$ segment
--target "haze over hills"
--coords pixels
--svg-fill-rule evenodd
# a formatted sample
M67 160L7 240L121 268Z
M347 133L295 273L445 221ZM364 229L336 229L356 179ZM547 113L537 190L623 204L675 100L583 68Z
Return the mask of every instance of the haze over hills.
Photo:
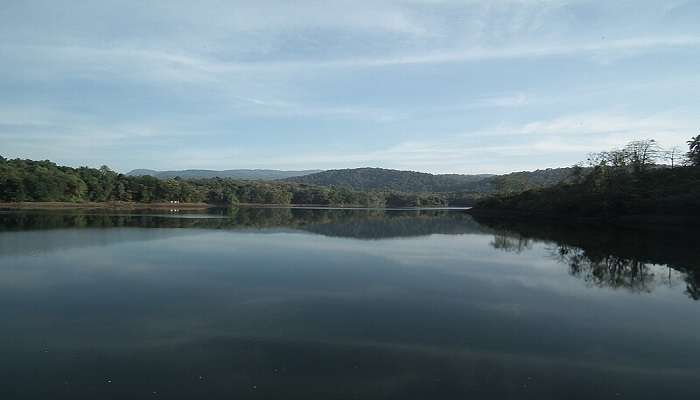
M286 181L316 185L341 187L356 190L389 190L405 192L431 192L435 193L458 192L467 192L487 194L503 191L510 192L550 186L563 181L571 176L572 168L559 168L531 171L518 172L502 175L481 174L477 175L443 174L437 175L419 172L377 168L348 169L330 170L302 176L287 178Z
M226 178L246 180L278 180L321 172L323 170L311 170L291 171L264 169L237 169L220 171L210 170L199 170L195 169L166 171L159 171L147 169L137 169L131 171L126 174L128 176L152 176L161 179L171 179L177 177L184 179L195 179Z

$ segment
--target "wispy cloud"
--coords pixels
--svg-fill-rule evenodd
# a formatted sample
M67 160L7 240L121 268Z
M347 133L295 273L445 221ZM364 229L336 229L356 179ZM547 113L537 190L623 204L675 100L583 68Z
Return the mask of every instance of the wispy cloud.
M587 152L618 146L633 138L653 137L667 145L680 144L700 126L696 113L700 37L698 8L686 2L619 2L527 0L489 1L416 0L299 2L188 2L152 1L126 6L124 2L104 2L91 6L27 0L0 6L0 142L3 155L54 159L72 164L105 162L124 169L139 167L188 168L280 167L325 168L371 165L442 172L499 172L532 167L566 165L579 160Z
M75 75L87 78L103 78L107 77L159 81L202 82L219 82L234 78L236 74L265 73L273 72L287 74L311 68L356 68L393 67L405 65L438 64L485 61L491 60L553 57L562 56L585 57L610 60L641 53L661 50L666 51L671 48L700 48L700 36L663 36L590 42L543 45L507 46L494 48L480 47L432 51L409 54L399 54L382 57L365 57L358 55L350 58L289 60L233 61L192 53L123 46L109 47L65 46L33 46L1 45L0 50L7 62L5 70L14 63L20 63L26 67L22 72L23 77L54 78Z
M392 110L384 108L350 105L344 106L328 106L313 104L298 103L286 101L262 99L232 95L231 97L242 102L243 106L236 106L238 110L242 111L248 115L263 116L331 117L343 119L354 119L371 120L381 122L391 122L405 117L405 113L398 110Z
M338 168L370 165L444 173L451 172L478 173L501 173L547 167L568 166L585 160L587 154L623 146L631 140L653 138L666 147L684 146L687 139L700 125L700 118L689 116L685 118L676 118L670 115L641 116L618 114L608 114L600 112L562 116L548 120L530 122L509 127L496 126L455 136L451 139L406 141L380 150L358 153L328 154L306 154L299 158L293 157L281 158L276 161L284 165L334 165ZM481 140L494 137L501 137L495 142L486 145Z
M598 55L602 53L615 52L619 56L621 51L631 52L642 52L656 49L681 48L695 48L700 46L700 36L675 36L671 37L653 37L611 40L602 39L598 42L570 43L547 45L532 45L495 48L477 47L420 54L368 59L336 60L312 63L313 66L343 67L368 67L419 64L435 64L478 61L498 59L508 59L565 56L585 56Z

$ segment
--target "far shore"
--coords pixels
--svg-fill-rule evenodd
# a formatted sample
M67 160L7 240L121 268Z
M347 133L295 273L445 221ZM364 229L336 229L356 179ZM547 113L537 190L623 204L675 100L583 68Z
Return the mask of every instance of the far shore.
M332 205L310 204L275 204L253 203L241 203L229 205L202 203L149 203L127 202L12 202L0 202L0 209L25 210L49 210L74 209L130 210L200 210L212 208L237 207L282 208L307 208L311 209L315 208L330 209L368 209L401 210L466 210L470 207L453 207L449 206L439 207L369 207L361 205Z
M205 203L147 203L125 202L56 202L20 202L6 203L0 202L0 208L9 209L205 209L217 206Z

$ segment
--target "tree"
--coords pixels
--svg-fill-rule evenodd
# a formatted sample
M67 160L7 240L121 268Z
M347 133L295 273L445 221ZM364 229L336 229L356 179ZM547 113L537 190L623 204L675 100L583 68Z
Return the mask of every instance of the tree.
M663 152L663 157L666 161L670 162L671 168L673 168L682 161L683 155L681 152L680 148L676 146L675 146L670 149Z
M700 133L687 142L689 146L689 152L687 153L687 157L690 163L695 166L700 166Z
M630 164L635 172L645 171L648 167L654 165L659 158L661 153L661 149L657 142L653 139L648 140L643 140L630 142L623 150L626 154Z
M6 201L21 202L26 200L27 197L24 183L21 177L14 171L10 171L10 174L4 173L0 177L0 201Z
M108 166L105 165L103 165L99 168L100 174L105 175L107 175L113 172L111 170Z
M574 183L579 183L583 180L585 171L583 167L579 164L576 164L572 166L571 171L571 181Z
M591 166L621 168L630 168L635 172L642 172L647 170L650 166L655 165L662 153L661 148L654 139L631 141L624 148L604 152L596 153L589 155L588 161Z

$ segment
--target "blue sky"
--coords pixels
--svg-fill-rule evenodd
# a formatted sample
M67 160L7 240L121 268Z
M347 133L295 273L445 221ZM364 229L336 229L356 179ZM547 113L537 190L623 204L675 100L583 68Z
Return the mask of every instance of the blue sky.
M403 1L21 1L1 0L0 5L0 154L6 157L46 159L73 166L106 164L123 173L131 169L237 168L320 169L372 166L442 173L495 173L572 165L591 152L620 146L632 139L655 138L665 147L682 146L700 127L700 1L528 1L453 1L449 0Z

